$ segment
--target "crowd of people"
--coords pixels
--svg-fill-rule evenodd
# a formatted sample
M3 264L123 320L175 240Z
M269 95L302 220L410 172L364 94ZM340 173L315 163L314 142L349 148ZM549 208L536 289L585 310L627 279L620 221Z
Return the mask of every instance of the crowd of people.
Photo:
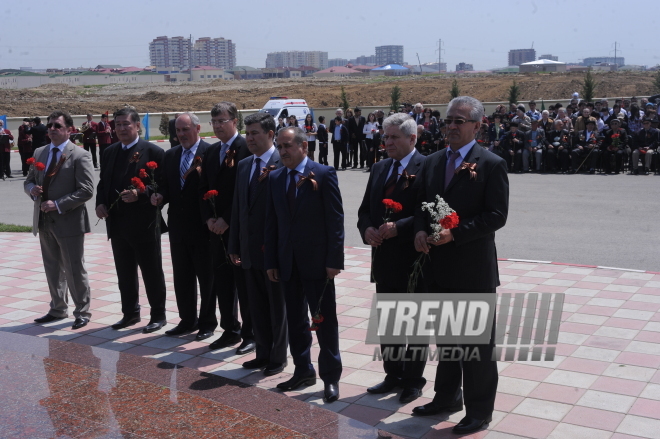
M419 292L468 294L473 292L494 293L498 283L493 232L505 225L508 208L508 184L505 161L481 147L475 141L483 114L482 103L471 97L458 97L449 104L444 125L448 152L428 156L426 149L419 151L418 126L429 132L441 123L427 110L411 115L372 113L363 121L358 107L344 117L339 111L328 128L307 118L301 128L293 119L279 127L269 113L256 113L245 118L245 138L237 130L238 110L232 102L220 102L211 109L211 125L219 141L210 145L200 138L201 123L195 113L181 113L174 121L178 145L166 151L139 137L140 117L130 106L116 111L113 122L117 141L103 148L98 185L94 188L94 158L91 152L69 141L74 120L64 111L53 111L44 127L50 143L33 149L23 190L33 201L33 233L39 236L51 301L49 312L34 322L46 323L68 317L68 292L75 306L73 330L85 327L92 317L90 287L84 261L84 238L91 228L85 203L96 195L96 217L105 221L116 268L123 317L111 327L117 330L140 323L138 268L142 275L151 317L142 332L150 333L166 327L166 286L162 263L161 234L168 231L179 322L164 334L174 336L196 332L195 340L211 338L219 327L224 332L208 346L212 350L237 346L239 356L256 351L256 357L242 364L247 369L261 369L266 376L280 374L287 365L287 347L295 365L292 377L276 386L285 392L316 383L317 372L311 361L312 331L319 341L318 375L324 383L323 399L329 403L337 400L342 370L334 279L344 267L344 213L336 170L352 165L370 168L371 173L356 223L365 243L373 248L373 275L377 294L405 292L413 261L422 252L431 258ZM497 385L493 337L475 361L440 363L433 401L414 410L419 417L466 408L466 417L454 428L457 433L475 432L491 421ZM399 400L404 405L423 395L425 358L409 359L417 345L381 345L381 350L400 348L399 360L389 357L384 360L385 381L366 390L378 395L403 387ZM431 201L442 195L462 219L457 228L433 235L429 216L417 208L420 200ZM317 141L321 161L328 161L325 131L349 149L335 149L335 167L315 162L309 143ZM88 117L86 132L107 132ZM386 214L385 201L398 203L402 208ZM480 161L477 173L471 168L470 161ZM167 223L160 212L167 205ZM26 128L34 136L42 129ZM382 148L388 157L378 159Z

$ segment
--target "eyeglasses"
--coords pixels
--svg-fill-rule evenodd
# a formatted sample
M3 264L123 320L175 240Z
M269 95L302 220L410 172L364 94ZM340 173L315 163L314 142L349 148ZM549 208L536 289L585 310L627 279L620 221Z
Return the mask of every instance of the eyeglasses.
M476 120L472 120L456 119L450 119L448 118L443 120L446 125L450 125L453 123L459 126L467 122L477 122Z
M55 129L60 129L64 127L60 124L56 122L54 123L49 123L46 125L48 129L54 128Z
M221 125L228 122L235 120L233 119L228 119L224 120L221 119L217 120L213 120L208 123L212 126Z

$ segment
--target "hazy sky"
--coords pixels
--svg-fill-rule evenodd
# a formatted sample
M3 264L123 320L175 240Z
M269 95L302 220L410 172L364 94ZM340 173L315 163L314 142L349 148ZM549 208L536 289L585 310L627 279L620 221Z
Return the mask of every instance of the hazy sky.
M4 0L0 9L0 68L94 67L99 64L114 64L143 67L149 65L148 43L157 36L225 37L236 44L238 65L264 67L267 52L293 50L327 50L329 58L350 58L374 54L374 47L380 45L403 45L405 62L417 64L417 53L422 63L438 61L438 39L444 42L443 60L452 71L459 62L472 63L477 70L506 66L509 49L534 47L538 56L548 53L559 56L560 61L573 62L592 56L614 56L614 42L618 43L618 56L624 56L626 63L653 66L660 63L660 48L658 38L660 4L659 0L601 1L560 0L530 1L493 1L479 0L435 1L386 0L365 2L338 0L327 2L289 0L282 2L260 1L211 1L203 0L179 2L168 0L106 1L32 1Z

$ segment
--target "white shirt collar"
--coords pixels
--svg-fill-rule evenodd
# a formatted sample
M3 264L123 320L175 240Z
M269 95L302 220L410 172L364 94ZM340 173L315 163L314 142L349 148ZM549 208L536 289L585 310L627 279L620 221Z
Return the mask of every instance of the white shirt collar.
M59 149L61 153L62 150L63 152L64 147L68 142L68 140L66 140L66 141L59 145L55 145L51 142L50 146L50 150L55 149Z
M230 138L228 142L220 142L224 145L228 145L230 148L234 141L238 136L239 135L238 130L231 139Z
M299 175L303 175L307 162L308 158L306 157L303 158L303 159L295 169L298 173ZM293 170L289 169L287 173L289 173Z
M264 166L269 162L275 150L275 146L271 146L271 148L265 152L260 156L256 156L253 158L259 158Z
M125 150L129 149L136 144L139 140L140 139L138 135L134 141L127 145L124 145L122 142L122 148Z
M187 150L192 152L193 158L196 154L196 152L201 141L201 138L198 138L197 142L189 149ZM183 150L182 154L186 152L186 150L184 147Z
M465 158L468 154L471 149L476 142L476 140L472 140L471 142L464 146L460 148L459 148L457 152L459 152L462 160L465 160ZM447 150L447 158L449 158L451 153L453 152L450 147Z
M407 155L402 159L400 160L399 161L401 165L401 172L406 169L410 161L414 154L415 154L416 150L414 147L413 150Z

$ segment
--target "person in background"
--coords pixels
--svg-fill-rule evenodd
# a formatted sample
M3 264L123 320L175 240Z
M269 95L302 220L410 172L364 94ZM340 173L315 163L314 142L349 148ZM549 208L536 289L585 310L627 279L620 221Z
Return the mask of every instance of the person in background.
M306 133L307 137L308 147L308 158L314 162L314 154L316 149L317 137L317 126L313 120L312 113L306 115L303 128Z
M97 123L93 121L93 114L87 114L87 119L83 124L81 128L83 135L83 145L84 149L91 152L93 163L94 168L98 168L97 157L97 153L96 149L97 145L96 141L98 128Z
M2 174L2 179L5 180L5 176L8 178L14 178L11 174L10 159L10 155L12 143L14 138L10 131L4 128L4 123L0 119L0 174Z
M325 117L320 115L318 119L319 123L317 130L317 140L319 148L319 163L324 165L328 165L328 131L325 125Z
M22 123L18 130L19 132L17 143L22 164L22 170L23 176L27 176L29 169L29 165L25 162L31 157L33 152L32 137L27 131L30 125L30 118L24 118Z
M378 130L378 124L376 116L376 112L371 112L368 116L365 124L363 130L367 152L367 172L371 171L371 167L375 162L376 154L378 145L374 145L374 135Z
M169 140L171 147L172 148L180 144L176 134L176 127L175 122L179 115L177 112L172 119L168 121L168 128Z
M97 133L99 148L99 160L101 167L102 165L103 154L105 150L112 142L112 129L108 121L108 114L102 114L101 120L97 125Z

